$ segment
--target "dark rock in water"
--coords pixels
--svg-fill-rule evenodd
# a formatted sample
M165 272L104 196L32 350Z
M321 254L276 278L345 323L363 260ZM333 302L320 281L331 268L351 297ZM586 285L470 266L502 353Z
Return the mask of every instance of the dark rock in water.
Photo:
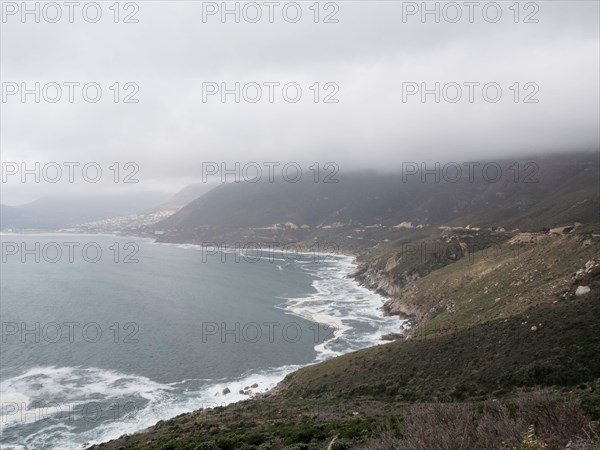
M231 392L229 388L225 388L224 390L223 388L222 394L225 395L229 394Z
M258 384L256 383L253 384L249 387L253 388L257 388L258 386Z

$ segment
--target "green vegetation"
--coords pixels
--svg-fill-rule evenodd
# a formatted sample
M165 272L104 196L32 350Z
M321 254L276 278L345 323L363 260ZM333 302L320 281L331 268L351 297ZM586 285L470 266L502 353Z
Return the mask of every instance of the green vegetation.
M310 366L291 374L285 381L286 387L282 394L288 398L313 397L340 399L359 399L363 398L403 402L426 401L453 401L476 400L505 395L519 388L533 388L543 386L570 388L593 382L600 376L600 334L597 327L600 322L600 300L589 296L560 303L542 305L528 310L526 315L518 315L505 319L489 321L469 328L437 336L420 336L348 354L318 365ZM531 323L540 324L536 330L532 331Z
M402 242L391 242L362 254L362 270L358 276L371 283L390 288L408 273L417 273L388 301L388 311L411 311L420 323L408 338L355 352L293 372L273 391L261 397L212 410L198 411L161 422L147 430L98 446L107 449L153 448L158 449L264 450L419 449L500 449L505 450L600 449L600 240L597 223L579 227L570 234L541 233L530 235L472 230L450 231L419 237L414 242L447 242L456 243L475 242L486 250L458 252L452 259L429 253L425 259L397 252ZM590 291L576 296L578 286L587 286Z

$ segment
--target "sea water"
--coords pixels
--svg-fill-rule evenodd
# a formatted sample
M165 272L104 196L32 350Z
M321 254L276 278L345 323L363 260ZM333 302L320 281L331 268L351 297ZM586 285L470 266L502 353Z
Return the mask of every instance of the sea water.
M380 311L384 298L361 287L348 276L355 268L352 258L343 255L279 252L271 250L213 252L201 246L156 243L147 239L117 236L49 234L29 235L3 234L2 245L0 308L2 331L0 362L1 448L75 448L116 438L185 412L224 405L270 389L288 373L300 367L381 342L381 335L400 330L402 323L396 317L384 317Z

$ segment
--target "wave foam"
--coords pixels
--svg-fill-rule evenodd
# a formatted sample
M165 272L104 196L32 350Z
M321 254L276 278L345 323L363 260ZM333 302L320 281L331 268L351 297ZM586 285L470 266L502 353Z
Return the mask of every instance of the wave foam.
M12 448L36 449L49 448L80 448L85 443L93 444L107 441L152 426L157 422L190 411L224 405L249 398L248 393L254 394L271 389L288 374L302 366L290 365L242 375L234 379L211 380L185 380L168 384L159 383L145 377L96 368L64 367L34 367L19 375L0 382L0 393L2 397L1 443L10 442ZM308 272L314 279L312 285L315 292L303 297L285 298L278 307L286 312L320 324L332 326L334 331L315 347L318 362L347 352L379 343L383 334L396 331L404 325L397 317L383 317L380 310L385 298L359 285L349 276L356 267L353 258L345 256L328 256L317 263L301 260L286 263ZM49 414L43 403L47 399L68 404L74 410L94 401L106 407L116 403L134 402L137 408L122 417L99 421L91 425L79 417L68 423ZM33 423L39 427L27 433L13 432L13 428L31 426ZM180 245L182 249L197 249L197 246ZM230 393L222 394L227 388Z

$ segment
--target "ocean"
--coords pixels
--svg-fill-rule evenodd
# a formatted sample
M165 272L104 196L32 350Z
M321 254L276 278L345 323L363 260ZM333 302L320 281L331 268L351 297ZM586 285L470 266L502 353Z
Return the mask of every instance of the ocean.
M2 336L0 356L0 401L1 405L0 446L9 449L70 449L101 442L154 425L158 421L200 408L221 406L270 389L291 371L344 353L380 343L382 335L399 330L403 323L396 317L384 317L379 309L385 300L347 277L356 268L351 256L258 250L215 250L192 245L160 244L144 238L102 235L34 234L5 234L1 236L2 250L0 305Z

